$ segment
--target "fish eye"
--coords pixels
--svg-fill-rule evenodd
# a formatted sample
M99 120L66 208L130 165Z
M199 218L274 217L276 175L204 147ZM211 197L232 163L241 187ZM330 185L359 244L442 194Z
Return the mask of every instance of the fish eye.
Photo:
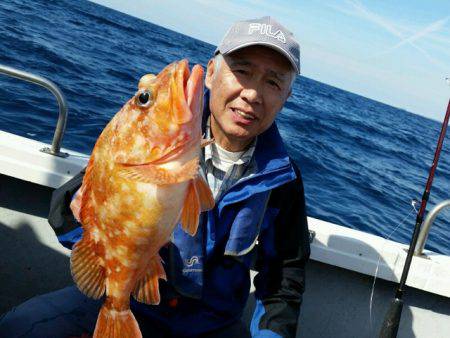
M139 106L144 107L148 107L152 102L153 97L152 96L152 92L148 90L141 90L143 91L139 91L136 97L136 104Z

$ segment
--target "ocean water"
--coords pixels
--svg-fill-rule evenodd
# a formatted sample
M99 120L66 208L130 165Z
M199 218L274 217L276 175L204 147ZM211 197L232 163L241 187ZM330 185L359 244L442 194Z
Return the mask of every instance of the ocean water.
M387 237L400 222L404 221L391 238L402 243L409 243L415 221L411 200L421 198L439 133L440 123L301 76L294 84L292 95L277 118L277 122L289 152L301 169L306 193L308 215L352 228ZM69 104L69 120L62 146L89 154L96 139L107 122L135 92L139 78L144 74L158 72L169 63L186 57L192 63L206 64L215 49L212 45L87 1L3 0L0 4L0 63L35 73L50 79L62 89ZM51 144L57 114L57 106L54 97L44 89L0 75L0 129ZM450 177L450 144L447 136L436 175L428 208L449 197ZM450 255L449 212L443 212L436 220L425 248Z

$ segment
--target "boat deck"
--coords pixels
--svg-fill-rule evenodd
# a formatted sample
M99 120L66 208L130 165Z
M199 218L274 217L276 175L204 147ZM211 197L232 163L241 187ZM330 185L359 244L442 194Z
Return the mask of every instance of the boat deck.
M35 184L30 183L6 176L0 174L0 313L5 312L13 306L35 295L40 294L66 286L71 284L71 276L69 268L69 251L59 244L55 235L46 219L48 212L51 195L53 189Z
M0 314L31 297L64 287L72 283L69 268L69 251L58 243L56 237L46 220L52 189L0 174ZM376 284L373 307L373 331L369 324L369 303L373 277L331 265L311 260L307 268L307 287L299 323L298 337L369 337L376 336L388 305L394 293L394 283L379 279ZM450 299L413 288L408 288L405 294L405 303L398 337L450 337ZM245 312L245 319L249 320L254 302L252 296Z

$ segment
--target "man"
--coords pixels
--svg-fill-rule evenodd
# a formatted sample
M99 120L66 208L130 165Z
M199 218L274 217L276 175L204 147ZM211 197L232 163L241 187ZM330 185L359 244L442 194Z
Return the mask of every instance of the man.
M172 243L160 251L165 264L168 282L160 282L161 303L157 306L149 306L132 300L131 307L145 336L154 337L254 337L295 337L304 283L304 268L309 256L309 236L307 227L303 187L299 170L287 155L274 120L290 94L293 81L299 72L299 47L292 34L269 16L258 19L238 22L231 27L207 67L205 84L209 90L206 94L203 127L207 137L214 137L215 143L204 148L201 169L213 192L216 202L215 208L201 215L199 230L194 237L187 236L178 226L174 233ZM6 315L0 323L0 335L38 337L42 336L63 337L93 331L101 301L90 300L72 287L34 298ZM242 313L247 302L250 285L249 271L252 267L259 272L254 279L256 304L249 332L241 320ZM82 236L79 227L59 238L64 245L70 247Z

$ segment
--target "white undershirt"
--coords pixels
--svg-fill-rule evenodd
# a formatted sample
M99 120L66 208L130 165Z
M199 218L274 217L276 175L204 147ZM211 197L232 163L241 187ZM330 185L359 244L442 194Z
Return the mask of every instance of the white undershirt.
M212 143L212 157L213 165L217 168L221 170L226 173L230 167L237 163L245 151L233 152L228 151L219 146L217 143Z

